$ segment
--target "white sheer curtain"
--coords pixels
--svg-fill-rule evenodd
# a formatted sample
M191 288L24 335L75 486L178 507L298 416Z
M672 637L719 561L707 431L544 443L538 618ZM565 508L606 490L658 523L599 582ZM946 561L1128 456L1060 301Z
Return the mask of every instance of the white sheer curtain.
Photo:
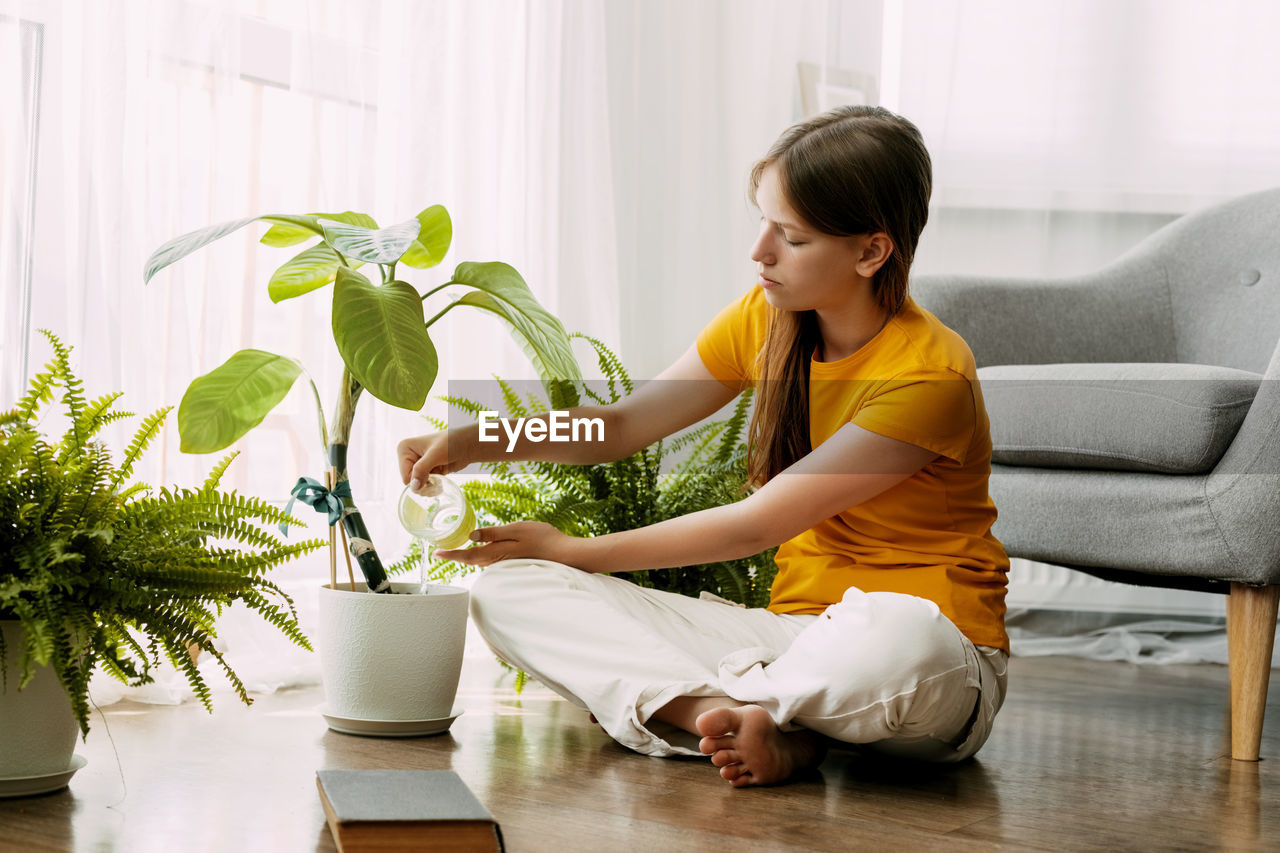
M618 251L623 353L640 376L652 377L692 344L697 333L719 309L755 283L755 264L747 257L758 221L746 198L747 172L786 126L802 117L797 82L798 62L829 64L837 49L830 39L839 9L875 4L799 0L795 2L650 0L607 3L608 68L618 225Z
M1280 171L1280 96L1273 84L1280 72L1280 59L1272 48L1280 23L1280 6L1260 0L1034 0L886 0L898 32L896 90L885 94L926 131L938 178L933 202L943 208L1178 214L1274 183Z
M744 198L746 169L797 112L796 63L825 63L835 2L528 0L461 2L260 0L101 2L0 0L1 91L21 108L22 122L6 119L0 139L4 220L0 249L4 399L15 398L28 371L47 356L33 329L47 326L77 348L78 363L91 391L124 390L129 408L141 412L177 403L188 382L245 346L299 357L315 378L328 405L341 370L327 327L327 290L272 306L264 282L291 252L259 246L260 225L214 244L142 285L142 262L158 244L187 230L253 213L360 209L389 224L439 202L453 214L455 237L447 263L412 280L423 286L441 282L459 260L504 259L522 272L539 298L573 330L587 331L617 349L637 379L652 376L688 346L703 323L754 280L747 253L754 224ZM226 484L268 498L284 498L296 477L322 467L309 395L300 387L247 439ZM351 462L357 494L381 551L392 558L405 542L386 506L399 487L391 451L399 437L423 428L419 417L367 400L358 413ZM452 311L437 337L443 380L532 376L524 358L493 319ZM258 690L315 678L315 662L232 611L220 626L232 665ZM215 459L180 455L174 423L142 477L152 483L196 482ZM322 568L319 562L284 571L307 619ZM185 694L177 679L145 693L163 702Z

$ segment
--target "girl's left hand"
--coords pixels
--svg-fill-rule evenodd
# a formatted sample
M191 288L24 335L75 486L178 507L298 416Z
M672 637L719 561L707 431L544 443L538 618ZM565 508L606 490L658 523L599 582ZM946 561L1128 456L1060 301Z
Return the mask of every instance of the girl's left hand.
M469 548L439 551L433 553L436 558L477 566L488 566L497 561L514 558L540 559L571 564L570 545L577 540L560 532L552 525L542 522L525 521L512 524L475 529L470 536L471 542L483 543Z

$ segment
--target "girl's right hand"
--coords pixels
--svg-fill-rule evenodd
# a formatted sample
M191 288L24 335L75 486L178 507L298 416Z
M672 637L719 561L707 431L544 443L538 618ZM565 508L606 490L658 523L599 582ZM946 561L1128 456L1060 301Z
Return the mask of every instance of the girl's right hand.
M405 439L398 444L397 451L402 482L406 484L417 484L414 488L420 488L427 480L430 474L446 474L465 468L471 461L465 454L466 441L455 431L440 431Z

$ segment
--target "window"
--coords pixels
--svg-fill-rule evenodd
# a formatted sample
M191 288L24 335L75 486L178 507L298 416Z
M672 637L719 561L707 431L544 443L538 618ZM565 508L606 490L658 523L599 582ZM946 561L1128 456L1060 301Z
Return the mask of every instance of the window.
M8 401L16 398L24 387L29 365L27 360L32 296L32 271L37 165L37 142L41 113L44 27L38 22L0 16L0 48L8 57L4 73L0 75L0 103L6 104L6 118L0 125L0 172L4 177L0 198L3 214L0 218L0 275L6 283L5 298L0 301L0 399Z

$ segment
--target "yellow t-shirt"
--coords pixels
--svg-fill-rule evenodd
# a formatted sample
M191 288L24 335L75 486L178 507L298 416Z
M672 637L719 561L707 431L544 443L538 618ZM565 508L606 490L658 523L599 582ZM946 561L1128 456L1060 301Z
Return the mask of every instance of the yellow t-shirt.
M932 600L974 644L1010 649L1004 622L1008 556L990 531L997 513L988 493L991 451L989 425L972 355L962 338L908 298L902 310L869 342L852 355L834 362L810 362L810 445L816 447L847 423L939 453L938 457L902 483L817 525L779 546L769 609L779 613L817 613L841 599L847 588L905 593ZM704 364L718 380L738 391L755 384L758 378L757 356L763 344L771 310L759 285L726 307L698 336L697 349Z

